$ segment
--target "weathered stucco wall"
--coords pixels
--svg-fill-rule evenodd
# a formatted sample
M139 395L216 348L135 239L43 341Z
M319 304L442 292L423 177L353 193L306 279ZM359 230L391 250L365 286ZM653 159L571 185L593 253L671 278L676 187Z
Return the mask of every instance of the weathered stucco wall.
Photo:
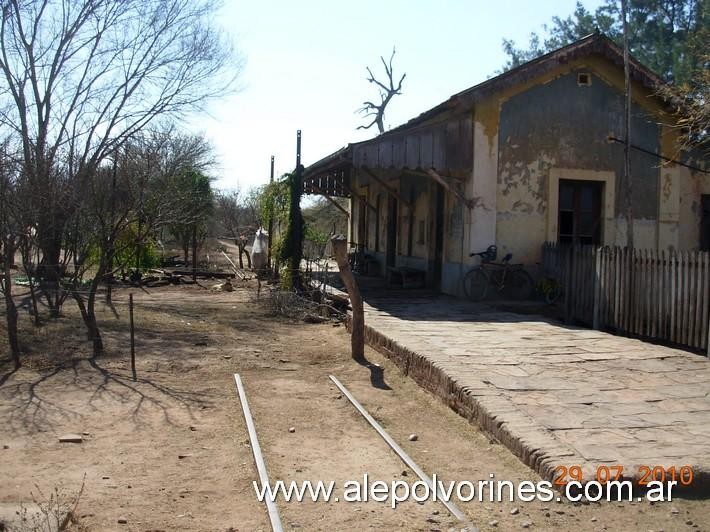
M541 243L549 238L548 225L556 224L557 208L551 209L549 180L553 169L570 169L569 175L560 174L558 178L579 179L579 170L586 173L585 179L595 179L593 172L599 172L598 181L604 181L605 195L614 187L614 203L604 205L602 216L604 225L602 232L604 243L611 244L625 240L625 228L610 230L609 224L617 225L614 219L625 216L623 172L623 144L607 142L608 135L623 138L623 92L591 66L585 65L512 96L501 104L499 135L497 216L497 242L503 252L512 251L518 260L531 264L539 260ZM634 214L638 246L655 247L656 237L655 222L658 218L659 199L659 160L652 156L633 150L631 162ZM632 134L634 143L654 152L658 152L660 130L655 118L635 102L632 106ZM591 86L579 86L578 73L591 74Z

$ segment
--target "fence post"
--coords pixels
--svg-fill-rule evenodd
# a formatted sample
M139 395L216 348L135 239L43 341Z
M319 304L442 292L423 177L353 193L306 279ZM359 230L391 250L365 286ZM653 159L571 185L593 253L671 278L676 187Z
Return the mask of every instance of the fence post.
M133 295L131 292L129 295L129 312L130 334L130 341L131 363L132 376L134 381L136 381L137 377L135 365L135 353L134 330L134 324L133 301Z
M365 359L364 352L364 311L362 298L356 281L350 268L347 253L347 238L342 235L334 235L331 239L333 250L339 269L341 278L347 290L352 308L351 335L351 344L352 358L358 361L362 361Z

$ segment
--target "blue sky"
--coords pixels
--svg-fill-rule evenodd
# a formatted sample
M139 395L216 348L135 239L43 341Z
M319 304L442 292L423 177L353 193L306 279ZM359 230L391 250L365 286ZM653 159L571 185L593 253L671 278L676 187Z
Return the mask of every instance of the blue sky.
M303 162L306 166L350 142L370 138L376 134L376 126L366 131L356 129L365 119L354 112L365 99L378 98L375 87L366 81L366 67L371 66L376 75L381 72L380 55L388 57L394 44L397 49L394 64L395 74L407 72L402 95L392 100L385 116L385 128L394 127L443 101L453 94L491 77L506 60L501 46L503 38L511 38L520 44L527 43L530 31L537 31L555 15L566 16L574 10L575 0L530 1L392 0L345 2L335 0L253 1L226 0L218 20L232 35L245 60L239 91L210 106L209 114L196 117L188 123L191 130L204 133L215 147L219 166L214 172L219 188L247 188L268 182L270 157L275 154L277 176L295 167L295 131L301 128L303 136ZM600 0L584 0L584 5L591 10L600 4Z

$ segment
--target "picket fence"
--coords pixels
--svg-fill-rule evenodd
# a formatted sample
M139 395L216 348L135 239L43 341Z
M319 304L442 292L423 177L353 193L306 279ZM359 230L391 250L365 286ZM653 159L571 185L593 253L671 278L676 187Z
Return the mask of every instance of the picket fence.
M710 284L710 253L702 251L676 251L637 249L630 250L623 247L569 246L546 242L543 246L542 263L544 274L562 284L565 319L571 322L580 322L597 329L608 329L620 333L669 342L707 351L708 343Z

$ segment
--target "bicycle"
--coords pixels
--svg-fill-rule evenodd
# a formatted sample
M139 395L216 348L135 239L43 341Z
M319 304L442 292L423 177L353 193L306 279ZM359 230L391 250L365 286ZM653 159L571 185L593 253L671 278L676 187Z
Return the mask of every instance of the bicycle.
M534 283L531 277L524 269L522 264L511 264L512 253L507 253L499 263L495 262L497 255L497 246L491 245L484 252L470 253L470 257L479 256L482 262L467 272L463 280L463 286L466 296L473 301L482 301L488 296L489 288L494 287L498 294L502 294L507 298L517 300L528 299L532 294Z

